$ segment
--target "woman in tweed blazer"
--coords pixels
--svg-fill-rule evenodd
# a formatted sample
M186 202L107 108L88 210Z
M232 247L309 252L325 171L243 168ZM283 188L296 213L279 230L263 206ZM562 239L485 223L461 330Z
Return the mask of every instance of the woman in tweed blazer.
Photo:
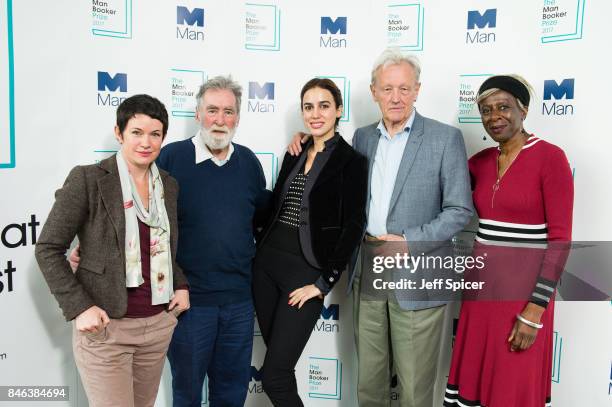
M158 155L168 127L168 114L160 101L147 95L136 95L127 99L118 107L115 135L122 147L117 154L94 165L78 166L71 171L62 188L56 192L56 199L36 245L36 257L42 272L66 319L74 320L73 339L74 356L91 406L154 406L166 352L179 313L189 307L187 280L174 260L178 233L176 209L178 186L175 180L157 168L154 162ZM80 264L73 274L65 253L76 235L80 240Z

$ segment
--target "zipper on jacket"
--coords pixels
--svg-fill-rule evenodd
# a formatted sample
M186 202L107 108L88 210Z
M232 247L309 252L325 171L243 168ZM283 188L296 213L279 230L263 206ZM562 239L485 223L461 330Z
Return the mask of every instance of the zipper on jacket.
M491 208L494 208L494 203L495 195L499 188L500 184L500 180L499 177L493 185L493 192L491 202Z

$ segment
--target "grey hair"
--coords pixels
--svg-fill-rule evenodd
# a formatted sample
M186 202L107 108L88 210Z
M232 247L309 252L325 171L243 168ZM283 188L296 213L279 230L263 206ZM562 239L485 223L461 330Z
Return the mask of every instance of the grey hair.
M503 76L508 76L513 78L520 82L521 84L525 86L528 91L531 99L534 95L534 91L532 85L525 79L521 76L517 74L507 74ZM482 101L493 94L501 90L502 89L496 88L491 88L486 90L477 96L476 103L479 106ZM527 113L528 107L524 106L522 102L516 97L515 98L520 109Z
M403 63L409 64L414 70L417 84L419 82L421 70L420 62L416 56L403 53L399 48L386 48L375 62L371 74L371 85L375 84L376 76L379 69L387 67L390 65L395 65Z
M236 114L240 114L241 99L242 93L242 88L240 84L232 79L231 75L225 76L220 75L206 81L199 89L196 96L197 106L199 107L203 100L204 94L209 90L224 90L222 89L230 90L234 94L236 101Z

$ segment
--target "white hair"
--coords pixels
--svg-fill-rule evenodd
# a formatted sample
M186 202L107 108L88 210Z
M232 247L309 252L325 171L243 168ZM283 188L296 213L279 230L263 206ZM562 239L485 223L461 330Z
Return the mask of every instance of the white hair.
M379 69L398 64L405 63L409 64L414 69L416 82L419 82L421 70L420 62L416 56L403 53L399 48L388 48L383 51L374 64L371 74L371 85L375 84L377 74Z
M201 106L205 92L209 90L230 90L234 94L236 101L236 114L239 115L240 113L241 100L242 92L242 88L240 84L232 79L231 75L227 76L217 76L213 78L208 80L200 87L198 92L196 95L197 107Z

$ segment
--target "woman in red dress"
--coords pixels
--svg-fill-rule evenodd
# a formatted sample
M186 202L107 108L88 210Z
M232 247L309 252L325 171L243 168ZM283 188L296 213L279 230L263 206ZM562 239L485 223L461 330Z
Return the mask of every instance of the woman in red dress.
M552 363L552 348L555 287L567 257L572 228L573 180L567 158L560 148L526 132L522 126L528 110L531 86L519 76L495 76L485 80L478 92L477 101L485 131L500 145L480 151L469 160L474 204L479 216L479 225L473 256L483 255L487 257L485 268L477 272L485 282L485 289L474 297L464 296L454 346L444 406L519 407L550 407Z

